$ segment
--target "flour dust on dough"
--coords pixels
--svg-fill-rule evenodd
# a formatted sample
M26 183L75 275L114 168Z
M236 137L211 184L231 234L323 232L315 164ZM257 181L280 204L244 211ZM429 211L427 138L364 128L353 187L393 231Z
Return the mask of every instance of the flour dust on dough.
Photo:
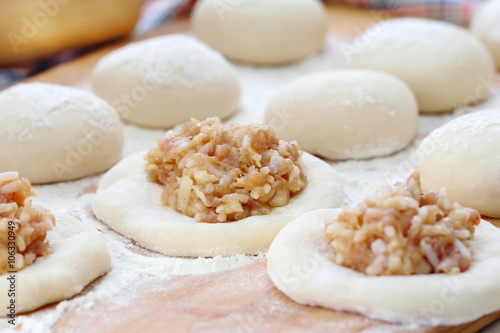
M299 61L311 55L320 50L324 43L327 30L327 17L325 8L320 0L243 0L235 1L203 0L197 2L191 18L192 28L197 37L232 60L239 62L262 65L277 65Z
M95 93L110 103L124 120L130 123L152 128L170 128L191 118L203 119L215 116L226 118L238 111L240 96L240 83L235 71L228 61L218 52L192 37L180 34L171 34L129 44L106 55L98 62L92 73L92 86Z
M104 237L97 231L85 225L81 222L66 214L61 214L57 219L57 226L54 231L49 232L48 238L52 252L46 258L37 258L35 263L23 269L16 274L16 310L18 314L32 311L49 304L71 298L81 292L85 286L106 273L110 267L110 257ZM0 275L0 308L6 309L10 301L6 291L10 288L10 282L6 279L10 274Z
M422 186L424 190L438 190L445 186L450 200L458 202L462 205L476 209L483 215L494 217L500 217L500 118L500 109L488 109L464 115L453 120L434 130L420 145L417 154L420 158L416 159L415 167L421 173Z
M287 141L296 140L303 150L331 159L367 158L378 157L394 153L406 147L416 135L418 124L418 107L414 95L406 84L394 76L381 72L366 70L335 70L305 76L285 86L273 97L266 110L265 119L266 124L272 127L279 138Z
M397 276L367 276L348 268L336 265L330 261L326 242L323 237L324 223L335 218L341 211L337 209L323 209L311 212L302 216L283 229L274 240L268 252L268 274L277 288L298 303L314 306L320 306L339 311L355 312L374 319L417 326L457 325L472 321L500 309L500 284L498 284L498 273L500 269L500 230L484 220L476 227L475 239L471 241L474 257L473 263L467 271L453 275L440 274Z
M449 23L417 18L400 18L382 22L370 28L354 42L354 48L346 53L350 67L383 71L400 78L412 89L417 99L421 112L435 113L448 112L460 107L482 101L490 95L495 68L493 59L484 45L473 35L469 31Z
M102 99L84 90L46 83L18 84L0 93L0 116L2 128L0 132L0 172L16 171L35 184L41 184L73 180L102 172L108 169L120 160L123 146L123 131L121 121L113 108Z
M302 156L308 177L308 185L299 193L291 198L289 204L283 207L274 208L269 215L253 216L231 223L204 223L179 213L161 202L162 186L148 181L145 168L144 152L126 158L111 170L101 179L98 190L92 204L93 211L98 218L123 235L134 240L144 247L172 256L207 257L220 255L225 256L240 254L258 254L266 251L276 234L288 223L305 212L315 209L340 207L344 202L344 196L342 182L334 169L322 160L306 153Z
M470 27L472 31L486 46L494 58L495 60L497 69L500 69L500 20L498 19L500 16L500 0L490 0L481 4L474 13Z

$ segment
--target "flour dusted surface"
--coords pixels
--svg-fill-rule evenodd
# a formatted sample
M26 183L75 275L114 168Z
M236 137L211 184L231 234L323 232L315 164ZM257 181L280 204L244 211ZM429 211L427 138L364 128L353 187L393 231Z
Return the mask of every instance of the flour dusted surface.
M96 176L76 181L36 187L40 193L34 202L52 210L56 215L62 212L66 212L101 231L106 239L112 258L111 269L109 273L84 290L82 294L72 299L26 316L19 316L18 321L24 332L50 332L50 327L71 310L78 308L86 312L87 320L92 320L92 309L98 302L109 302L111 310L129 305L138 296L135 287L139 281L155 286L177 275L202 274L240 267L264 259L265 256L235 256L227 258L199 259L170 258L141 248L128 239L116 233L94 218L90 211L89 205L100 176ZM343 63L341 53L335 45L336 38L330 36L324 53L296 65L273 68L255 68L248 66L235 66L243 87L242 110L227 122L237 123L262 122L266 105L274 93L285 84L303 75L338 67ZM417 141L409 148L393 156L374 159L331 163L344 178L349 205L354 205L363 199L366 195L380 186L404 180L413 170L412 164L418 157L415 152L421 140L435 128L456 117L456 115L421 116ZM125 125L125 145L123 157L148 149L155 144L154 139L165 134L163 130L152 130ZM493 97L484 103L488 107L500 106L500 95L496 90ZM9 326L1 318L0 330L6 333ZM483 108L481 104L467 111ZM73 331L78 332L76 327Z

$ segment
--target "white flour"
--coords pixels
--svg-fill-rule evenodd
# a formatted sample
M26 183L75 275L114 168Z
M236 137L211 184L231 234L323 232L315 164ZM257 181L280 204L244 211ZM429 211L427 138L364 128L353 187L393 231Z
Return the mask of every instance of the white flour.
M112 107L109 107L101 98L89 98L88 93L72 87L64 87L47 84L31 83L29 84L18 84L2 92L0 98L0 102L5 108L7 118L11 118L15 117L20 122L11 128L7 127L6 130L9 136L9 140L18 141L35 141L37 136L33 137L32 131L44 128L49 128L60 133L62 132L59 127L59 120L65 113L74 111L85 110L87 117L79 120L88 122L92 128L98 128L100 125L99 120L111 121L117 117Z
M157 37L130 44L109 54L100 61L96 67L95 71L108 70L119 66L132 77L138 77L142 80L174 88L180 86L190 89L199 89L208 84L226 82L229 68L223 56L209 48L192 37L183 35L170 35Z
M240 267L263 259L264 255L256 257L238 256L227 258L218 257L210 259L200 258L196 259L172 258L149 251L135 245L133 241L119 235L94 218L89 209L89 203L94 194L84 192L97 185L100 175L77 181L36 187L40 193L34 202L50 209L56 214L66 212L101 231L107 240L112 258L112 267L108 274L84 290L82 294L70 300L61 302L53 309L41 310L27 316L18 316L17 321L25 332L49 332L51 326L70 310L75 308L90 309L98 302L109 300L113 307L123 307L131 303L135 297L134 284L150 281L152 285L177 275L202 274ZM243 91L241 112L228 121L240 123L262 122L265 108L270 98L280 87L294 79L309 73L336 68L343 64L342 55L333 37L329 37L325 52L309 60L297 65L276 68L266 67L235 66L241 79ZM345 178L349 205L356 204L370 192L381 186L405 179L412 171L412 161L416 158L413 154L421 140L435 128L455 117L457 115L438 115L434 116L422 116L420 120L418 138L411 147L393 156L368 160L331 163ZM124 156L145 150L153 146L157 137L163 135L165 131L144 129L126 124ZM472 109L495 106L500 107L500 98L496 92L489 101ZM8 326L2 318L0 330L7 333ZM92 317L92 312L87 310L88 316Z

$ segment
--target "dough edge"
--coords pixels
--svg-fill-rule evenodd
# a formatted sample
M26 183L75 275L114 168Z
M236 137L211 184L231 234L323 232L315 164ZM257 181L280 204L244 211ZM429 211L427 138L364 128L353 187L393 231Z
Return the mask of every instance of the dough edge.
M207 257L220 255L225 256L240 254L254 255L266 251L279 230L298 216L314 209L340 207L344 202L343 182L335 170L325 162L304 152L303 160L308 170L308 185L302 192L294 196L288 206L273 209L270 215L250 217L236 222L211 224L197 222L193 219L163 205L160 201L162 186L147 181L142 151L125 159L107 173L101 180L95 197L92 202L92 207L96 217L123 235L134 240L148 249L172 256ZM149 223L148 228L143 227L144 223Z
M458 275L435 274L431 276L393 276L369 277L347 268L336 265L329 261L325 252L320 248L326 244L321 242L321 233L325 221L333 218L339 214L340 209L322 209L305 214L290 224L280 232L273 242L268 253L268 274L275 286L293 300L301 304L324 307L338 311L346 311L361 314L372 319L410 325L414 327L448 325L457 325L475 320L490 313L500 310L500 286L497 282L500 269L500 230L484 220L480 224L476 229L476 237L473 242L475 261L469 270ZM440 310L432 312L437 303L445 305Z
M57 217L72 224L72 228L78 229L80 233L64 236L51 237L50 232L48 237L52 251L46 258L38 258L35 263L20 271L16 275L16 314L29 312L49 304L68 299L78 294L90 283L107 272L110 267L110 255L104 238L98 231L91 228L71 216L65 214ZM0 308L5 309L10 303L7 293L10 283L7 278L10 274L0 275Z

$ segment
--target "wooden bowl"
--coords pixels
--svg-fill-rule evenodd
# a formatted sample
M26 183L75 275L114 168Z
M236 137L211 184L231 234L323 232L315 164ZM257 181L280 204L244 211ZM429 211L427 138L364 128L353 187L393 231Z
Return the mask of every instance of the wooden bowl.
M8 64L28 61L70 48L86 46L123 36L129 34L134 27L139 17L141 7L145 0L6 0L0 0L0 60L0 64Z

